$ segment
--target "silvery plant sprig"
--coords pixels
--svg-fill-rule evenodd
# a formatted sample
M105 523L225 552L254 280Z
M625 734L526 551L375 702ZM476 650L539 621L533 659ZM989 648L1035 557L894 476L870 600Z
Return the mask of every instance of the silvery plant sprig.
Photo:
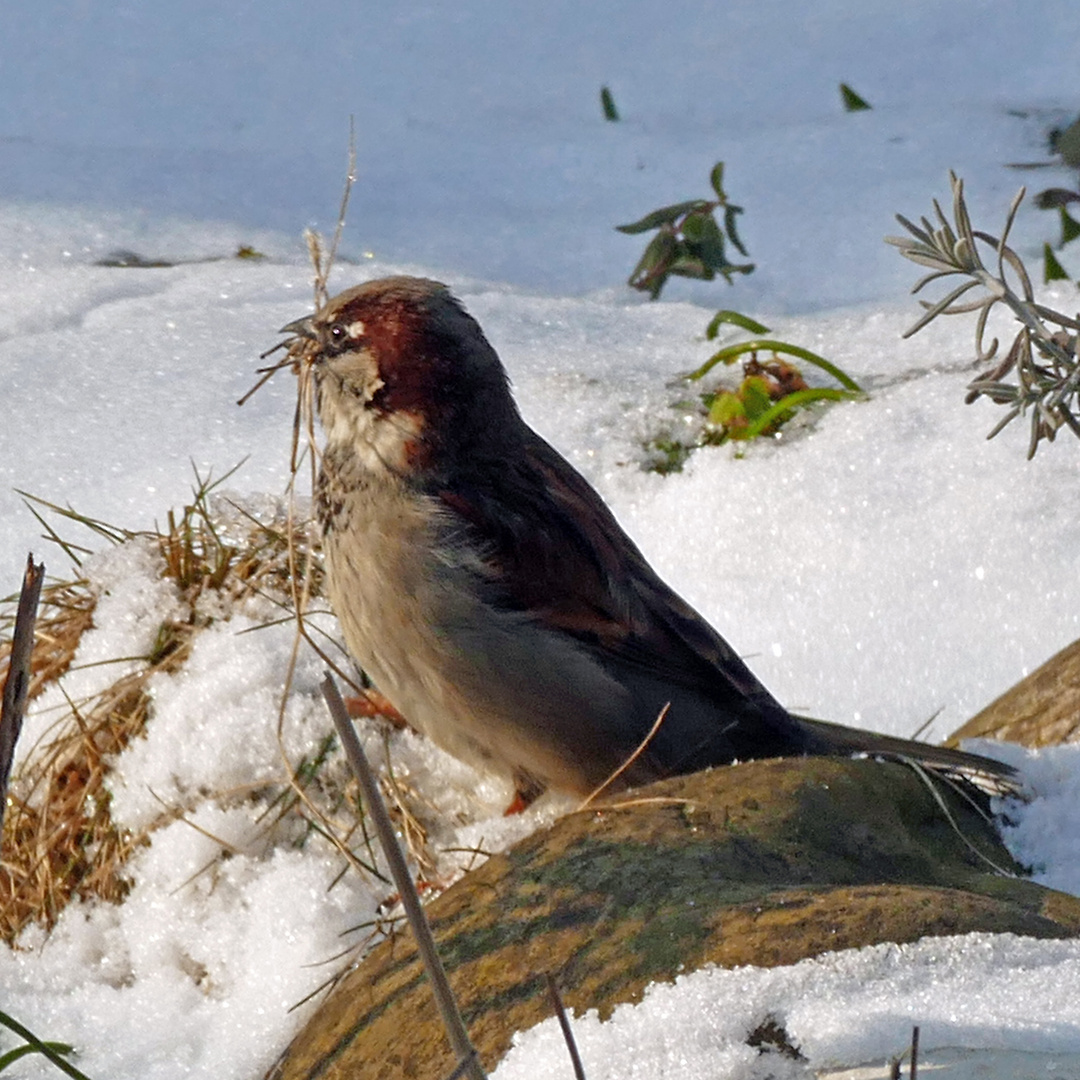
M916 294L931 282L954 275L968 278L936 302L920 301L925 312L903 336L911 337L938 316L978 312L975 332L976 364L989 364L998 356L999 340L985 341L987 319L995 305L1004 304L1022 325L1003 360L986 369L968 386L968 404L983 395L1008 410L987 436L992 438L1017 417L1030 415L1031 433L1027 455L1031 459L1043 438L1052 441L1058 429L1065 425L1080 437L1077 402L1080 379L1076 331L1080 329L1080 322L1036 302L1030 278L1020 257L1007 244L1007 238L1025 194L1023 187L1012 201L1000 239L972 227L964 198L963 181L950 172L953 222L949 221L936 199L933 204L937 225L923 216L918 226L900 214L896 219L912 236L886 238L904 257L931 270L911 290ZM992 253L994 270L988 269L980 252L980 244ZM983 293L976 299L963 299L971 290L982 287Z

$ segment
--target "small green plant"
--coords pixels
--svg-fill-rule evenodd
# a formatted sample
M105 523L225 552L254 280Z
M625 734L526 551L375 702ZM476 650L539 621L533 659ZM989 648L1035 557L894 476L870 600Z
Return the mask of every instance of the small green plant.
M816 353L788 342L759 336L770 333L768 327L735 311L719 310L706 327L707 340L715 340L723 326L734 325L754 335L750 340L732 343L718 350L702 365L682 378L688 383L697 383L720 364L729 366L743 358L742 380L734 387L717 387L702 392L692 401L680 403L683 410L701 420L690 439L666 435L649 440L645 446L652 456L650 469L664 474L680 471L692 451L699 447L774 435L795 413L817 403L859 399L864 396L858 384L841 369ZM781 356L802 360L828 373L840 386L810 387L798 366ZM770 353L769 359L759 359L758 353Z
M997 338L985 344L986 323L993 308L1000 303L1011 311L1020 327L1003 360L995 363L968 385L967 403L984 396L1008 410L986 437L992 438L1017 417L1030 416L1029 460L1043 439L1051 441L1063 425L1080 437L1080 420L1077 416L1080 387L1080 364L1077 357L1077 333L1080 321L1035 302L1031 279L1020 257L1007 244L1008 235L1026 191L1022 187L1012 202L1000 238L973 229L964 198L963 181L950 172L953 220L949 222L936 199L933 204L936 223L922 217L918 226L899 214L896 218L911 236L885 238L906 258L931 270L911 289L914 294L933 281L956 275L967 278L936 302L921 301L925 312L903 336L911 337L939 315L978 313L975 330L976 364L987 364L996 359L999 343ZM993 256L994 269L989 269L983 261L979 245ZM983 290L976 299L962 299L973 289Z
M855 91L852 87L845 83L841 83L839 87L842 101L845 111L852 112L868 110L872 109L871 105Z
M744 379L736 391L720 390L701 396L708 410L708 421L721 435L720 442L729 439L750 439L775 432L794 411L817 402L856 399L864 394L854 380L834 364L810 350L780 340L755 337L723 347L686 378L697 382L719 364L731 365L749 353L750 359L744 363ZM715 315L706 328L706 336L710 341L716 338L722 325L736 325L756 335L769 333L769 328L736 312L723 310ZM840 387L809 387L795 364L780 359L781 353L809 363L824 371L839 383ZM766 351L772 353L772 359L761 363L756 354Z
M601 106L603 114L605 120L611 122L618 122L620 118L613 96L610 90L607 86L602 86L600 94Z
M743 209L729 201L723 187L724 162L718 162L710 172L710 181L716 199L695 199L659 208L633 223L617 226L618 231L632 235L657 230L628 279L629 286L649 293L651 300L657 299L671 275L712 281L718 273L731 285L735 274L748 274L754 270L753 264L734 264L727 259L726 244L730 243L744 257L749 255L736 230L736 219ZM718 223L714 213L723 211L723 228Z

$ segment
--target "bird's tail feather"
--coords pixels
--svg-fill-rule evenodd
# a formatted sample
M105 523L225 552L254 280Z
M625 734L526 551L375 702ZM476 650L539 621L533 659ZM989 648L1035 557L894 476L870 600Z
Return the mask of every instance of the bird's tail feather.
M897 760L911 760L932 770L964 780L988 794L997 796L1021 794L1021 784L1017 771L1012 766L985 756L849 727L815 719L799 716L799 720L821 746L820 752L826 754L860 754Z

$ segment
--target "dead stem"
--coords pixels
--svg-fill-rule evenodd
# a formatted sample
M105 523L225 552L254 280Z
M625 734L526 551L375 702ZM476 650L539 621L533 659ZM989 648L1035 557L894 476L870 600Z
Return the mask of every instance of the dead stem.
M657 732L665 719L670 708L670 702L664 705L654 723L645 737L629 757L605 780L584 799L577 809L582 810L590 806L599 795L613 784L638 758L642 754Z

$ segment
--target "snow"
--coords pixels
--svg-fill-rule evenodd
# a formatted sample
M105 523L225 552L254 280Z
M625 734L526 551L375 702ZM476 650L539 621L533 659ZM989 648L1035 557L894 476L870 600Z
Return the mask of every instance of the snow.
M0 44L0 349L6 410L0 433L0 578L14 591L29 548L63 576L66 560L42 541L15 488L137 531L188 500L194 473L224 475L236 499L265 500L286 486L294 386L282 375L237 409L279 327L311 309L310 273L300 229L333 230L344 176L349 115L356 117L359 176L332 289L399 271L439 276L457 291L505 360L525 416L591 479L662 575L716 624L785 704L822 717L906 735L937 713L930 735L941 737L1080 634L1075 444L1067 434L1027 463L1019 425L987 443L998 410L962 404L973 343L968 320L939 321L907 342L916 269L880 242L896 211L917 217L946 194L949 167L964 176L975 222L994 232L1016 187L1074 186L1067 171L1010 168L1046 158L1045 131L1075 116L1079 74L1053 57L1075 40L1075 8L1064 0L881 3L851 0L644 4L404 3L98 4L51 0L7 12ZM293 637L256 604L200 637L185 670L154 677L155 722L117 761L114 810L133 828L175 811L133 863L134 888L123 906L73 905L49 938L29 930L19 951L0 953L0 1001L44 1038L72 1041L91 1077L255 1076L270 1063L313 1006L288 1011L325 981L384 897L320 845L266 833L249 804L215 795L282 779L276 700ZM695 973L600 1022L577 1020L589 1076L756 1076L742 1040L766 1012L779 1015L815 1066L852 1065L901 1052L918 1021L925 1047L1080 1054L1078 945L974 936L825 957L782 970ZM703 329L717 307L735 307L840 365L872 393L771 444L699 451L677 476L643 472L641 441L682 425L675 379L711 354ZM676 282L652 305L622 285L643 244L612 229L663 203L706 194L710 166L720 159L756 271L734 285ZM159 621L177 602L144 544L99 553L86 566L103 599L62 691L77 701L100 690L151 644ZM993 747L1022 768L1035 797L1005 831L1014 852L1045 883L1079 894L1080 767L1075 746L1032 753ZM507 792L405 732L391 740L395 765L446 818L441 847L497 849L560 811L554 800L509 823L498 815ZM330 731L316 689L322 665L302 656L280 741L294 761ZM566 1075L565 1053L550 1024L522 1036L498 1075ZM1033 268L1057 221L1026 207L1015 240ZM36 704L24 736L24 754L55 723L64 695L53 689ZM95 264L120 249L177 262L166 269L120 269ZM855 115L840 109L841 80L875 106ZM1074 285L1043 289L1044 302L1074 311ZM599 86L610 85L623 121L601 120ZM10 1075L43 1076L48 1067L26 1057ZM258 261L229 258L243 244L268 256Z
M589 1080L618 1080L655 1075L701 1080L719 1077L777 1075L777 1056L767 1055L768 1072L757 1050L745 1044L746 1035L770 1017L779 1022L801 1052L818 1068L897 1055L909 1044L913 1025L920 1026L920 1047L981 1046L1053 1055L1080 1051L1080 1010L1059 1000L1056 979L1080 966L1080 947L1074 942L1036 942L1011 935L970 934L960 938L927 939L907 946L888 944L820 956L783 969L711 969L679 977L674 985L653 984L640 1006L620 1006L605 1024L592 1011L575 1024L575 1036ZM492 1080L553 1080L566 1074L566 1049L554 1017L519 1037ZM652 1056L656 1043L661 1041L667 1056L658 1072ZM808 1070L792 1068L792 1076L813 1076Z

